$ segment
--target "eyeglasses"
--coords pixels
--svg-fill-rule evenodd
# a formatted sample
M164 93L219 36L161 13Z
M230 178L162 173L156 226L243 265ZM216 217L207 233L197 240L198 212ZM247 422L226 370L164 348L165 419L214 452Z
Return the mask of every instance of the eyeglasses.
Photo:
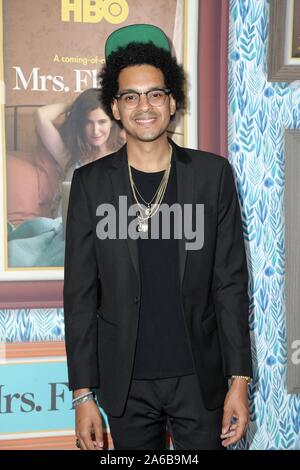
M116 95L115 94L115 98L121 101L121 102L126 108L131 109L137 107L140 101L140 96L144 94L146 95L148 102L151 106L156 107L162 106L165 102L166 98L171 92L171 90L167 88L163 88L161 89L153 89L146 92L129 91L125 91Z

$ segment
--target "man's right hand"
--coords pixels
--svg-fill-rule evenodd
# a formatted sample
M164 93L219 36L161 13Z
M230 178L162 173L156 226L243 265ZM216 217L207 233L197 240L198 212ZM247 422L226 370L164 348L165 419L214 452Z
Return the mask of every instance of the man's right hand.
M81 449L86 450L103 450L103 430L101 414L97 405L94 401L91 400L80 404L75 408L76 422L76 437L80 440Z

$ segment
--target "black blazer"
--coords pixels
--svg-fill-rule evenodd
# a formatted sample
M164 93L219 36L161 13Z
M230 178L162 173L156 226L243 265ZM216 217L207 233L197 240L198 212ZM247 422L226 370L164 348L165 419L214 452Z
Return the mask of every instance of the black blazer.
M64 300L65 336L70 390L88 387L97 389L100 406L113 416L120 416L124 408L132 374L139 316L141 288L140 283L137 240L121 238L100 240L96 234L96 225L101 218L95 214L98 205L105 202L117 205L120 195L128 195L128 206L134 203L128 175L126 144L117 152L80 167L74 171L71 187L67 218L64 277ZM179 255L179 272L181 284L181 299L187 333L193 355L195 368L206 407L212 409L223 405L227 389L227 377L234 375L252 375L251 353L248 320L249 303L248 294L248 275L239 203L237 196L232 169L227 159L211 153L183 148L171 141L176 163L178 203L204 204L204 244L200 250L185 250L185 238L178 239Z

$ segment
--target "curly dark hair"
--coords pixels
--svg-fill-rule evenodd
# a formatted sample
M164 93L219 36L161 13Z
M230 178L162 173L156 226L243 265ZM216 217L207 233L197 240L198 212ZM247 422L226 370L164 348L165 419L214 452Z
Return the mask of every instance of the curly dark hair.
M105 111L112 120L114 120L111 107L114 97L119 92L118 78L121 71L126 67L145 64L154 66L162 71L164 78L166 87L170 89L172 94L176 101L176 106L177 110L186 108L185 84L186 79L183 67L177 63L176 58L172 56L169 52L162 48L155 46L152 42L146 43L131 42L127 46L118 48L117 51L111 53L106 63L102 69L98 74L98 78L101 90L100 98ZM171 115L172 120L176 115Z

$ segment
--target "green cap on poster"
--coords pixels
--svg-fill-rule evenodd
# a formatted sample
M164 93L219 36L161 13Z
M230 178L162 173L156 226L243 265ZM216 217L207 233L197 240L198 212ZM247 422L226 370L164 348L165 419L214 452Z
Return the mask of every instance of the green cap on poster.
M127 26L118 29L109 35L106 41L105 46L105 55L106 61L110 54L115 51L120 47L124 47L132 42L145 43L152 42L156 46L170 52L170 46L166 34L158 27L153 25L147 24L135 24Z

